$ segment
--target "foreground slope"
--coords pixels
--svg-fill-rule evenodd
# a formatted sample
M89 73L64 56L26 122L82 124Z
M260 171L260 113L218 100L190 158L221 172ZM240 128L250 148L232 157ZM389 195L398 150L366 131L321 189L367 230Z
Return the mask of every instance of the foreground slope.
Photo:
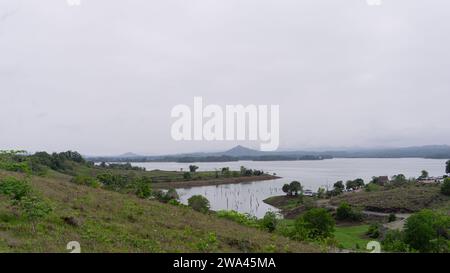
M13 208L5 197L0 196L0 252L67 252L66 246L69 241L80 241L82 252L318 252L318 247L297 242L272 234L209 215L198 213L188 208L169 205L150 200L143 200L133 196L69 183L71 177L60 174L55 178L32 177L32 187L51 203L53 211L48 217L40 221L34 233L29 222ZM0 171L0 178L7 176L18 176L14 173Z

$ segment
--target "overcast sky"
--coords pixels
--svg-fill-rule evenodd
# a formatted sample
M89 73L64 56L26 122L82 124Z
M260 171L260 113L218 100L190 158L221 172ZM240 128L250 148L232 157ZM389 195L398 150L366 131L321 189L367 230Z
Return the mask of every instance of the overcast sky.
M365 0L109 0L81 0L81 6L69 6L65 0L0 0L0 149L18 148L33 151L39 150L58 151L72 149L91 155L110 155L131 152L150 154L221 150L232 147L236 142L177 142L171 139L170 129L174 119L170 117L171 108L178 104L193 105L193 96L203 96L205 104L280 104L280 150L328 147L355 147L402 146L450 143L450 0L383 0L382 6L369 6ZM256 143L241 143L256 147Z

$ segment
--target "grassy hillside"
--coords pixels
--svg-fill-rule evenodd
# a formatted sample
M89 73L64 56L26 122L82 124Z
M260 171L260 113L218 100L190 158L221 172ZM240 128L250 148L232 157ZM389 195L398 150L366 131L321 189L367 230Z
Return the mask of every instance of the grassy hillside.
M400 187L381 189L377 191L365 192L365 191L340 195L331 199L331 204L338 205L344 201L354 206L362 207L367 210L382 212L416 212L425 208L429 208L440 207L450 200L450 198L441 194L439 185L433 185L415 184Z
M240 225L231 221L220 219L213 215L205 215L194 211L189 208L160 203L156 201L140 199L134 196L70 183L71 176L53 172L47 177L32 176L31 182L33 189L49 203L53 210L47 217L39 221L33 233L30 223L5 197L0 195L0 252L67 252L66 245L69 241L80 241L82 252L315 252L319 249L312 245L297 242L261 230ZM19 174L0 170L0 179L9 176L22 176Z

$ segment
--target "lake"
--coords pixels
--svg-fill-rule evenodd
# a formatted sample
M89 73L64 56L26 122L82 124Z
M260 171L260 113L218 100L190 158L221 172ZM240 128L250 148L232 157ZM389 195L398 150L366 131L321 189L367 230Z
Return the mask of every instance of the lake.
M148 170L158 169L179 171L180 169L189 170L188 166L193 164L200 167L198 171L211 171L229 166L231 170L239 170L241 166L253 169L258 169L281 176L281 179L247 183L197 187L181 189L177 189L182 203L186 204L189 197L199 194L205 196L210 201L212 210L233 210L261 217L269 210L278 211L273 207L266 204L262 201L271 196L284 194L281 189L284 184L295 180L300 181L304 188L315 191L320 187L331 188L336 181L343 180L343 181L363 178L367 184L373 176L391 176L402 173L409 177L419 177L421 170L427 170L431 176L440 176L444 174L446 160L412 158L390 159L379 159L366 158L362 159L334 159L318 161L246 161L218 163L178 163L166 162L144 163L132 163L136 166L144 167Z

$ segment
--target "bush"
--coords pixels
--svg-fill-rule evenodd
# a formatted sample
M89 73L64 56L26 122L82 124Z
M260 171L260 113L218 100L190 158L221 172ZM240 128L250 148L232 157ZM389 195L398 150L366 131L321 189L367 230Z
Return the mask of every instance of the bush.
M406 221L404 233L405 236L404 241L414 249L420 252L449 252L449 236L448 231L450 228L450 216L429 210L423 210L409 217Z
M185 172L183 175L184 180L191 180L192 178L192 176L190 172Z
M175 189L171 188L173 189L170 189L166 192L165 192L158 190L154 192L153 191L153 196L159 201L165 203L167 203L171 201L172 200L178 200L179 198L179 196Z
M71 182L81 185L84 185L96 188L100 187L101 184L100 181L95 178L89 176L81 175L77 175L76 177L72 178Z
M375 239L379 238L381 234L380 229L380 225L378 224L373 224L371 225L370 225L368 230L366 234L371 238Z
M446 178L441 186L441 193L445 195L450 196L450 178Z
M295 225L295 233L294 237L301 240L307 238L315 240L327 238L332 237L334 232L335 222L330 213L326 210L322 208L315 208L308 211L303 215L296 220Z
M15 201L21 201L25 196L29 195L31 191L31 187L27 181L25 180L18 179L14 177L7 177L0 181L0 193L6 195Z
M392 214L389 214L388 222L393 222L397 220L397 218L395 214L394 213L390 213Z
M136 189L135 194L140 198L145 199L149 198L152 194L152 191L149 183L146 183L141 181L136 184Z
M402 253L411 252L410 247L404 241L404 233L398 230L391 230L386 233L384 238L382 242L383 250L389 252L400 252Z
M262 220L261 218L261 225L262 227L270 232L276 231L275 230L276 228L278 223L278 219L276 213L269 211L268 211L263 218Z
M370 192L379 191L381 187L381 186L373 182L370 183L365 186L365 191Z
M246 214L240 213L236 211L231 210L231 211L222 210L217 212L217 216L220 218L231 220L240 224L251 227L260 227L260 225L257 218L249 214Z
M210 204L208 199L201 195L194 195L188 199L188 206L195 210L196 211L204 213L206 213L208 212L210 208Z
M348 203L344 202L340 204L340 205L337 209L336 213L336 217L339 221L340 220L361 221L363 217L361 212L351 207Z
M20 205L20 207L23 211L26 217L31 221L32 225L33 232L35 232L35 228L36 222L38 219L43 218L49 214L52 210L49 204L43 201L39 198L35 196L26 196L21 200Z

